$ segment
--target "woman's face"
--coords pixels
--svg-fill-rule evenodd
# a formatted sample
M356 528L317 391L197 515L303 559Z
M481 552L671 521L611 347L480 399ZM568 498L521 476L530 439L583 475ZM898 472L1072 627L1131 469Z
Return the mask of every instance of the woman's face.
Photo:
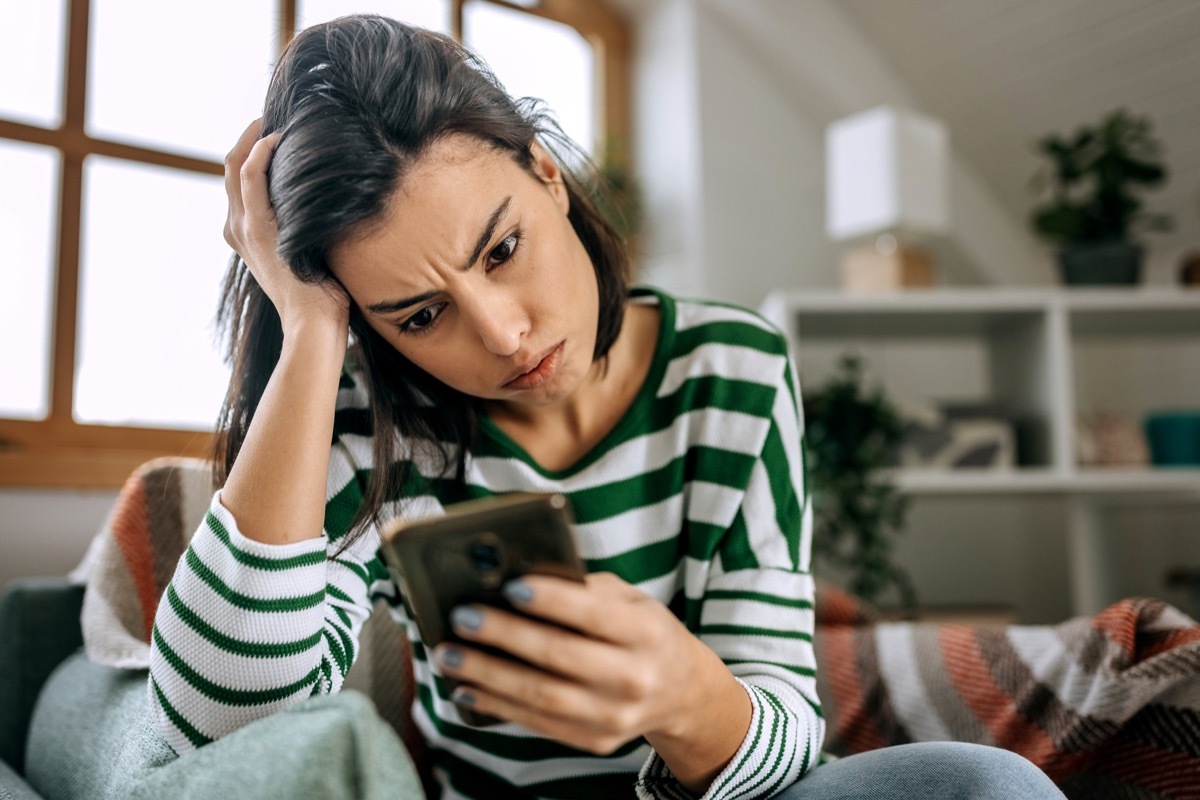
M509 404L549 406L568 397L592 369L599 310L598 289L592 263L567 218L568 198L558 166L539 145L533 147L535 177L508 156L462 134L436 142L411 170L389 205L387 217L366 235L344 243L331 254L332 269L372 328L408 359L444 383L468 395Z

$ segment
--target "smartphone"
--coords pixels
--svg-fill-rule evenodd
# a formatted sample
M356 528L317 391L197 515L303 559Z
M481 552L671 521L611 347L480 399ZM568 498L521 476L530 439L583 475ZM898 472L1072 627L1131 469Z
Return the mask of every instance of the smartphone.
M571 530L572 516L567 498L561 494L514 493L472 500L447 506L444 515L420 519L396 519L382 530L382 553L387 564L397 574L424 644L431 649L443 641L461 641L448 622L451 609L466 604L483 604L516 611L501 592L506 581L528 574L544 574L582 582L586 571L578 555ZM478 726L497 723L498 719L461 707L458 712L466 723ZM514 656L473 642L470 646L510 659Z

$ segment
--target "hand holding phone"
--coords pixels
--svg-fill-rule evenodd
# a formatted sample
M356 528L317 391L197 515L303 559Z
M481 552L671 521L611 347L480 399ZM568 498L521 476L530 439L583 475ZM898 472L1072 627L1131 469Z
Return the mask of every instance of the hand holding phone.
M560 494L515 493L464 502L447 507L445 515L417 520L398 519L386 526L381 537L383 558L398 576L424 645L431 650L443 641L464 641L454 634L449 615L455 607L477 603L514 610L502 592L504 583L527 574L542 574L583 582L585 570L574 545L568 500ZM460 716L471 725L491 724L500 720L460 708ZM482 648L501 656L512 658L493 648Z

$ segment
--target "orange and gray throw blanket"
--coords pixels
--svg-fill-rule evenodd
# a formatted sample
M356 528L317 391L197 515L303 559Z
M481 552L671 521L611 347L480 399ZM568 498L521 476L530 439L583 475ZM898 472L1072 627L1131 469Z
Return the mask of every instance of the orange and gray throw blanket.
M840 756L904 742L951 740L997 745L1024 755L1048 773L1071 798L1200 798L1200 625L1162 601L1139 598L1118 602L1093 618L1076 618L1055 626L1013 626L997 628L886 622L855 598L830 587L817 588L818 687L828 725L827 750ZM147 668L149 637L158 601L208 506L213 492L209 462L179 458L151 461L132 475L75 576L87 582L82 619L85 646L92 661L112 667ZM407 714L413 679L403 632L379 609L363 629L359 657L345 684L368 694L413 750L421 745Z
M160 458L142 465L126 482L103 527L94 538L84 559L71 576L78 582L86 584L81 622L86 653L91 661L105 666L128 669L149 669L150 639L157 605L193 535L208 510L214 491L210 461L187 458ZM418 759L423 744L410 717L409 701L414 687L407 637L381 604L361 629L358 657L343 686L371 696L381 717L389 722Z
M1163 601L1141 598L1119 601L1092 618L1079 617L1054 626L971 627L967 626L882 622L848 595L828 590L818 594L818 688L829 724L826 749L841 756L905 742L952 740L995 745L1023 754L1050 775L1070 798L1200 798L1200 625Z
M81 622L87 656L95 663L116 668L141 669L149 668L150 638L157 604L191 538L207 510L214 492L211 464L203 459L163 458L145 463L127 480L99 533L94 537L82 563L72 572L72 578L86 584Z

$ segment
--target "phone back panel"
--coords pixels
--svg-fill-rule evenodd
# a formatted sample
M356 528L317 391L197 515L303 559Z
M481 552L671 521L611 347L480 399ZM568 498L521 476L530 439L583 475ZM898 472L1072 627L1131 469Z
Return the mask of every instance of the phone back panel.
M561 495L520 493L480 499L450 506L444 516L414 521L398 521L386 529L383 539L384 559L397 571L423 641L430 648L443 641L456 639L449 628L448 615L457 606L473 603L512 608L501 592L505 582L526 574L547 574L582 582L584 569L575 549L568 503Z

